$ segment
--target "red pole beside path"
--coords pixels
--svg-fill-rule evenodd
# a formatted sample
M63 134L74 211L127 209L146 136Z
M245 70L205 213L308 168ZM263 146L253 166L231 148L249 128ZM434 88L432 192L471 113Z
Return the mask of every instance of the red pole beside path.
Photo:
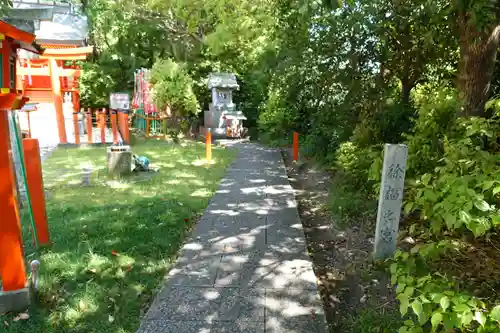
M88 144L91 144L93 139L92 138L93 127L92 124L92 110L89 108L86 115L87 119L87 128Z
M26 280L26 273L23 255L21 230L19 212L15 192L14 176L10 153L10 140L8 120L8 111L0 110L0 210L1 214L0 231L0 274L3 291L13 291L25 288Z
M111 110L111 123L113 139L113 144L118 144L118 140L117 121L117 111L115 110Z
M130 144L130 138L129 127L129 123L128 112L125 112L123 116L124 129L124 133L122 134L124 138L125 143Z
M298 132L294 132L293 135L293 159L294 161L298 161L299 153L298 146L299 148L299 134Z
M100 121L101 139L101 143L104 144L106 143L106 136L105 138L106 130L106 109L103 108L101 113L100 116Z
M23 149L25 161L26 174L28 191L30 196L36 230L39 245L46 245L50 244L48 223L47 218L43 182L41 162L39 144L37 139L23 139Z

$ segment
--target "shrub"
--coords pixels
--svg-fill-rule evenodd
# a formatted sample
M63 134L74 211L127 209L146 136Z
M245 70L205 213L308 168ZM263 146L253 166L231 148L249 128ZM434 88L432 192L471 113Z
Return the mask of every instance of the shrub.
M444 87L429 86L418 87L415 96L415 102L418 109L418 114L413 130L408 134L404 136L407 141L409 150L408 157L407 178L428 172L432 172L437 163L441 159L443 152L443 138L447 135L453 135L457 111L460 107L459 101L456 91L450 88Z
M260 114L258 121L259 130L264 133L268 140L273 141L281 141L289 137L295 125L296 119L295 115L290 112L290 110L285 107L281 98L279 90L275 90L271 92L263 111Z
M340 145L335 155L336 159L336 168L340 171L347 177L349 177L355 187L370 191L372 184L369 180L369 171L373 160L373 156L376 151L375 147L360 148L354 142L345 142Z
M423 119L420 133L410 136L412 144L425 142L434 139L428 135L438 135L441 141L439 149L434 149L428 144L427 155L422 155L431 166L413 163L414 174L419 173L407 188L408 195L404 209L407 214L414 211L420 212L421 220L409 227L408 232L417 239L417 244L408 252L398 251L391 266L392 283L396 285L401 314L408 317L399 331L403 333L428 331L459 332L498 332L500 321L500 306L497 301L500 295L490 292L486 295L478 295L478 287L495 283L498 266L493 264L497 259L486 254L471 261L470 255L482 247L486 249L490 247L489 239L499 232L500 224L500 213L497 202L500 191L500 174L498 162L496 135L500 129L498 119L462 118L446 123L447 116L454 119L448 111L454 103L448 99L437 104L447 106L440 109L444 118L437 117L437 109L430 108L432 116ZM440 128L448 130L440 134L435 132ZM412 151L417 154L420 150L415 146ZM441 123L429 119L441 119ZM421 174L423 169L431 172Z
M195 115L199 113L200 109L197 98L193 91L193 81L185 68L185 64L177 63L170 59L160 59L153 65L150 84L153 84L153 97L155 102L160 109L164 109L170 107L175 116L183 116Z

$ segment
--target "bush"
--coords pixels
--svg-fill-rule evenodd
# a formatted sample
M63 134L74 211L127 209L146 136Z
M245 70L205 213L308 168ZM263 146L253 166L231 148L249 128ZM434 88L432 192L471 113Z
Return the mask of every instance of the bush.
M450 88L427 85L418 88L415 94L415 102L418 109L418 114L413 131L405 136L408 144L408 157L407 178L416 176L423 173L432 172L443 154L443 138L448 135L454 135L455 123L457 111L460 107L459 101L456 91Z
M500 321L500 295L489 287L486 294L480 289L496 283L497 269L495 251L488 255L487 249L492 247L491 242L496 236L500 228L500 211L497 206L500 190L500 175L497 150L496 135L500 130L498 119L464 118L455 119L453 107L457 103L451 98L437 99L432 103L422 106L422 115L416 125L419 131L409 136L414 180L409 183L406 203L404 207L405 213L420 212L420 220L410 226L407 230L417 242L409 252L397 251L391 266L392 283L396 285L401 314L408 318L399 332L422 332L427 329L446 332L498 332ZM423 144L425 154L418 155ZM433 143L437 136L440 141ZM418 161L419 157L426 160Z
M338 227L349 226L355 223L359 225L361 219L371 218L373 214L376 214L377 201L371 199L371 197L368 193L353 185L353 179L348 175L338 172L334 178L329 192L328 207L330 211L336 218L336 226Z
M280 141L287 138L293 130L296 119L295 115L284 105L279 90L272 90L266 103L264 109L260 114L258 121L258 126L260 131L266 134L265 136L271 141L278 140Z
M108 107L110 94L114 92L126 92L130 93L133 87L133 70L129 68L123 69L118 61L112 59L105 54L103 54L98 62L84 62L81 64L82 68L82 75L79 81L80 95L80 100L82 107Z
M373 156L375 151L375 147L360 148L354 142L345 142L340 145L335 155L336 163L336 168L351 180L353 186L370 191L373 184L369 181L369 171L373 160Z
M200 110L199 103L193 91L193 81L186 69L184 64L177 63L170 59L160 59L153 66L151 76L151 84L153 84L153 95L154 101L160 109L164 109L169 106L176 117L182 117L199 114Z

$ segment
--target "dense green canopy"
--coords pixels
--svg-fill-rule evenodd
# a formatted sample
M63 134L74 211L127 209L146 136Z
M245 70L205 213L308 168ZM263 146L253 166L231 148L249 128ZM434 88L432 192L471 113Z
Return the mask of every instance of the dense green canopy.
M96 51L85 66L81 84L83 106L105 106L110 92L132 90L135 69L153 68L156 100L162 108L168 106L178 115L195 117L211 101L206 81L211 72L235 73L240 88L235 101L248 118L246 125L259 131L261 140L270 143L286 143L293 131L300 132L302 152L336 170L347 187L368 198L373 198L379 187L382 143L407 143L410 150L405 191L405 213L415 217L404 232L416 239L416 246L411 252L398 252L391 270L403 316L410 306L413 312L400 332L423 332L423 328L447 332L498 332L500 313L498 285L488 272L490 261L479 262L481 277L466 279L442 263L465 253L463 242L474 239L466 245L476 248L497 237L500 224L498 145L500 98L500 68L498 53L500 41L500 0L137 0L79 0L90 24L89 43L96 46ZM0 0L0 11L6 7L6 0Z

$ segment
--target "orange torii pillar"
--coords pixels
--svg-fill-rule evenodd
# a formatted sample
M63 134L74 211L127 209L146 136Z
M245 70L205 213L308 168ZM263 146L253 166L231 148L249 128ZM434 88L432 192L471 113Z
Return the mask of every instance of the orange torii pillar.
M118 144L118 139L117 120L117 110L111 110L111 123L113 139L113 144Z
M51 82L51 86L53 95L54 106L55 110L59 136L60 140L60 143L65 144L67 143L67 139L65 125L63 109L63 100L61 90L60 80L58 70L58 65L55 59L49 58L49 66Z
M10 148L10 140L8 120L8 111L0 110L0 210L1 214L0 233L0 274L3 291L15 291L25 288L26 282L26 274L22 248L22 240L20 220L15 191L14 175L9 152Z
M103 108L99 115L99 110L98 112L100 120L100 127L101 139L101 143L104 144L106 143L106 109Z
M38 244L43 245L49 245L50 243L49 232L44 193L43 180L39 144L37 139L23 139L23 148L27 181L27 185L33 211L33 217L36 229L36 234L38 238Z
M89 108L86 114L86 118L87 124L86 123L87 128L88 144L91 144L92 142L93 125L92 124L92 110Z

